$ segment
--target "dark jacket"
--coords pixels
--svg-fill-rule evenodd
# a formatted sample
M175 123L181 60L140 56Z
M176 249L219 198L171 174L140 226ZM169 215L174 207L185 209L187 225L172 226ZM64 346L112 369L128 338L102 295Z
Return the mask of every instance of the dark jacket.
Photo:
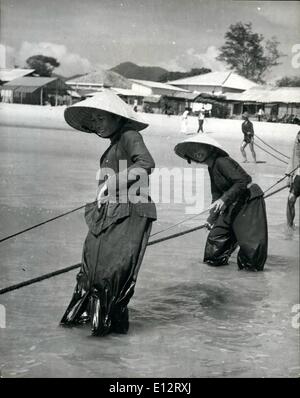
M220 198L224 201L226 207L236 201L241 197L245 196L247 189L247 185L252 181L251 177L246 172L236 161L229 157L223 157L221 156L216 158L212 166L208 168L209 173L211 181L211 185L212 201L213 202Z
M123 127L111 140L111 144L101 157L100 162L100 172L99 185L106 183L108 187L108 193L110 197L108 203L102 205L99 211L93 206L87 207L86 212L86 221L95 236L112 224L134 212L141 217L146 217L153 220L156 220L156 208L149 195L149 176L154 168L155 164L153 159L145 145L141 134L134 130L127 130ZM130 195L130 189L134 192L134 198L138 200L134 204ZM140 189L134 189L134 184L138 181ZM137 191L138 196L135 195Z
M253 123L249 120L245 120L242 124L241 128L244 135L244 140L247 142L249 142L254 135Z
M247 186L251 183L252 179L240 165L236 161L229 157L218 156L215 160L211 167L208 167L211 183L211 187L212 203L221 198L225 204L225 208L239 201L244 201L249 193ZM212 209L207 221L211 224L215 224L214 223L219 214Z

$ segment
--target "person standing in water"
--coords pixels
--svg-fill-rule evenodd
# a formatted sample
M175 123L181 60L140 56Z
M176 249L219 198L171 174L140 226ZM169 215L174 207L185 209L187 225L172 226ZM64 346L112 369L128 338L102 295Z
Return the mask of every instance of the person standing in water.
M300 195L300 130L296 137L293 148L292 152L286 172L290 179L289 182L290 188L290 192L288 197L286 213L287 219L287 225L289 229L295 229L294 219L295 217L295 206L296 202Z
M133 110L115 94L108 89L92 97L67 108L64 115L67 123L77 130L95 134L104 139L110 140L110 146L101 156L98 188L96 201L86 205L85 218L89 230L83 246L82 263L72 299L61 321L62 325L73 326L90 321L93 335L104 336L111 332L118 333L127 333L129 327L128 304L133 295L138 274L150 234L152 223L156 218L156 208L149 195L149 175L155 167L154 161L145 144L139 131L147 127Z
M252 155L255 163L256 163L256 154L254 148L254 134L253 123L249 120L249 116L247 112L244 112L242 116L244 120L241 127L244 135L244 138L240 148L245 163L248 162L246 153L245 149L248 144L249 144Z
M222 266L227 264L231 255L239 244L237 259L238 268L253 271L263 271L267 257L268 241L268 235L266 211L262 190L258 185L253 183L250 175L233 159L227 153L215 139L202 135L192 137L176 145L174 150L176 154L190 162L194 162L207 165L211 183L212 203L210 207L210 215L207 220L206 226L210 231L207 239L203 261L212 266Z

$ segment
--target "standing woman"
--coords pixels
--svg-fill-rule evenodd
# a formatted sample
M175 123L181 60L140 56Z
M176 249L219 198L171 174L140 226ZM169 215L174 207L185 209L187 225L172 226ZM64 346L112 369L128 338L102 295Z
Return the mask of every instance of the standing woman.
M258 185L252 183L252 179L240 165L227 154L217 141L210 137L204 136L194 136L176 145L175 153L189 162L193 161L202 164L207 164L211 183L212 203L210 207L210 215L207 221L207 227L210 231L207 239L204 256L204 262L212 266L220 266L228 264L230 256L239 244L240 247L237 258L239 268L254 271L262 271L267 257L268 237L265 204L262 191Z
M147 127L130 107L114 93L107 89L93 97L66 108L65 119L69 125L78 130L96 134L102 138L110 140L110 146L101 157L98 189L96 201L86 205L85 218L89 229L83 248L82 265L77 277L77 281L72 299L61 321L62 325L74 325L90 321L93 335L105 335L111 332L127 333L129 326L127 305L133 294L138 274L150 234L152 223L156 218L156 208L149 195L149 175L155 166L154 161L147 148L139 131Z

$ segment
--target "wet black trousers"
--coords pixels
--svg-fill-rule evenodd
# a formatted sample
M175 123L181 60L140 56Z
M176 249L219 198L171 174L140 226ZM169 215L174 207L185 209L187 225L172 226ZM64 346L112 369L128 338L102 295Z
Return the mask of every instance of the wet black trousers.
M268 240L268 235L266 211L264 199L260 196L248 201L229 206L224 212L220 214L208 236L205 249L204 258L204 262L213 266L219 266L228 264L229 257L239 245L239 249L237 259L239 269L245 269L253 271L262 271L267 258Z
M113 224L96 236L89 231L84 244L81 269L77 276L77 281L71 301L60 323L65 326L74 326L90 322L93 335L103 336L111 332L120 333L127 333L129 327L128 310L127 306L134 292L138 274L145 252L153 221L134 212L129 216Z

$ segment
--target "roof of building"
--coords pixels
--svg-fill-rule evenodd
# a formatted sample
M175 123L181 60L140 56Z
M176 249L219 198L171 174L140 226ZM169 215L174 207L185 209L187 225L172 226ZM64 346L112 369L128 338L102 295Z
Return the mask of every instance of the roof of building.
M54 77L21 77L4 84L2 88L10 88L22 86L29 87L41 87L46 85L58 79Z
M143 94L142 94L130 89L114 88L112 88L117 94L125 96L130 96L143 97Z
M56 77L25 77L27 76L16 79L15 79L10 82L5 83L2 87L3 90L12 90L16 93L19 92L28 93L32 93L39 89L40 88L46 86L51 83L55 81L59 81L60 83L59 88L67 88L63 81Z
M226 94L226 99L233 101L249 102L270 103L300 103L300 87L280 87L262 86L252 88L242 93L230 93Z
M199 95L199 93L194 93L187 91L185 92L177 92L168 94L167 97L172 98L184 99L185 100L194 101Z
M225 99L228 101L241 101L242 95L242 94L246 92L245 90L245 92L231 93L230 92L225 94Z
M81 98L81 96L77 91L73 90L67 90L67 93L73 97L76 98Z
M222 72L212 72L185 78L172 81L168 82L168 84L175 85L182 85L205 86L223 87L242 90L246 90L257 85L256 83L237 74L233 72L227 71Z
M15 68L13 69L0 69L0 81L7 82L11 81L18 78L28 75L34 72L36 70L32 69L25 69Z
M165 83L151 81L145 80L134 79L130 79L132 82L140 84L147 87L154 88L158 88L167 90L176 91L188 92L188 90L187 90L172 86L172 85Z
M112 90L118 95L137 97L145 97L140 93L138 93L134 91L129 89L111 88L111 90ZM103 90L87 90L77 89L76 91L82 96L88 96L90 97L95 95L102 91Z
M77 83L84 83L93 85L97 84L97 85L114 87L127 89L131 89L132 84L129 80L117 73L109 70L99 69L98 70L79 77L65 82L69 85L74 85Z

